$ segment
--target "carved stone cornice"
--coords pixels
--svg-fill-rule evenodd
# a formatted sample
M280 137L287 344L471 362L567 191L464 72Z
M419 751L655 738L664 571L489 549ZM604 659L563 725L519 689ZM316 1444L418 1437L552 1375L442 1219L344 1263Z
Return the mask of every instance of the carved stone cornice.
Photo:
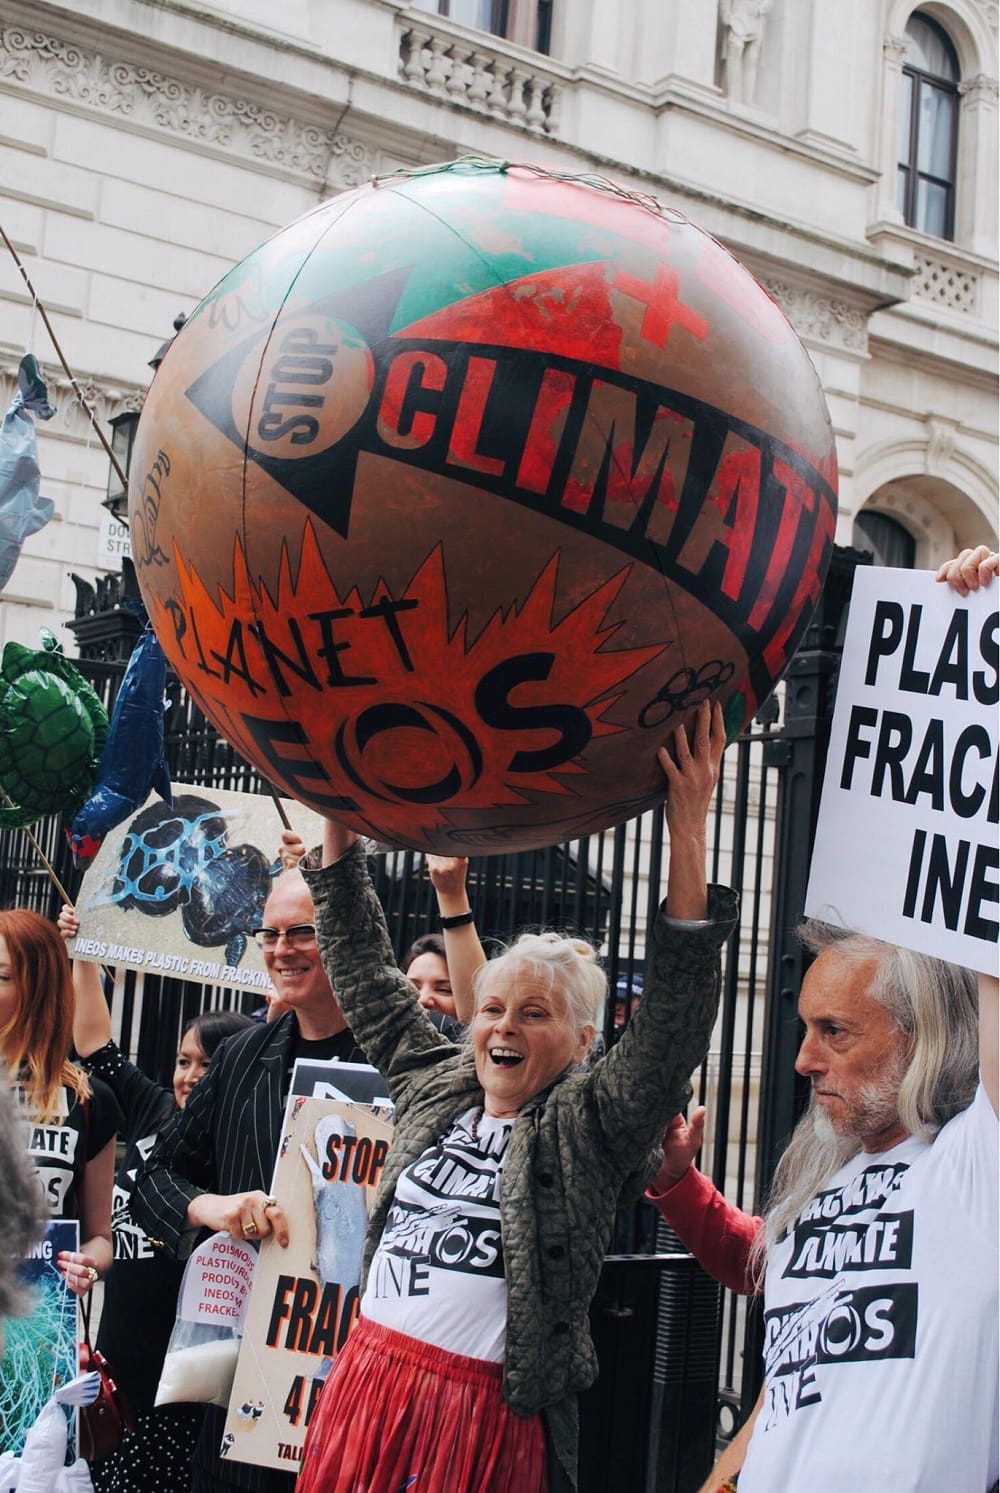
M883 38L883 53L887 62L896 64L901 67L904 61L910 45L909 38L904 35L887 34Z
M928 415L925 419L928 435L925 469L929 475L944 476L955 453L957 443L958 423L941 417Z
M40 369L47 386L49 400L56 408L56 414L39 429L86 441L91 431L91 424L61 366L39 359ZM79 390L102 427L115 415L128 411L141 411L146 393L145 387L86 376L76 376ZM17 373L22 354L0 351L0 413L8 408L17 386Z
M984 73L980 73L958 84L958 92L971 102L996 103L1000 89L997 79Z
M824 296L813 291L778 280L765 278L761 282L801 336L855 353L866 354L868 342L867 318L860 309L843 300Z
M377 151L348 135L305 124L245 96L209 91L146 67L114 60L35 31L11 26L0 28L0 79L16 82L33 92L83 108L131 120L138 126L163 130L203 146L237 154L333 188L355 187L377 173L381 163Z

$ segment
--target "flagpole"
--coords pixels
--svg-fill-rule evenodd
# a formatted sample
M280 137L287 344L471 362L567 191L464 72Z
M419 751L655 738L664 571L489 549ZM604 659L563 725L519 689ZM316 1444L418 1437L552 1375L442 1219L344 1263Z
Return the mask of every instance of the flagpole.
M45 326L63 369L83 410L86 414L108 457L124 490L128 489L128 479L101 426L98 422L66 360L43 303L38 296L22 262L1 223L0 234L19 271Z

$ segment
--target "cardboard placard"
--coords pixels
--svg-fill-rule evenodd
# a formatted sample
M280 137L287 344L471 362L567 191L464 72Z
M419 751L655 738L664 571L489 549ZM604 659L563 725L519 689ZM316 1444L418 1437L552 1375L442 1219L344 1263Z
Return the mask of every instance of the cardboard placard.
M364 1107L340 1100L291 1094L289 1098L272 1188L290 1220L290 1243L284 1249L271 1237L262 1241L224 1433L222 1456L291 1472L298 1470L308 1424L325 1377L358 1316L360 1267L368 1213L392 1137L392 1125Z
M68 947L71 957L265 994L270 984L261 953L249 933L260 923L268 890L282 868L277 858L283 827L274 803L269 796L174 783L172 808L154 793L136 813L109 832L86 875L77 904L81 933ZM322 842L323 819L297 802L282 800L285 814L308 848Z

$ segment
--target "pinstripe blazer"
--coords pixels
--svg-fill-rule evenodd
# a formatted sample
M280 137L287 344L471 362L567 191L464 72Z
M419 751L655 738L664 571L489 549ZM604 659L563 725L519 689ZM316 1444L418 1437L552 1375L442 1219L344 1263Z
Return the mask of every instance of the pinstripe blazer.
M133 1216L156 1242L178 1258L185 1258L201 1235L185 1222L188 1203L202 1191L227 1194L270 1188L288 1088L287 1074L299 1028L293 1012L275 1022L235 1034L219 1047L204 1078L194 1088L184 1109L170 1119L137 1176L131 1202ZM193 1462L203 1487L247 1489L251 1493L292 1493L296 1474L221 1461L218 1456L226 1412L209 1405ZM364 1053L346 1033L343 1060L365 1062Z
M138 1171L131 1205L134 1218L171 1254L185 1259L198 1236L186 1222L186 1209L202 1190L225 1195L258 1189L269 1190L278 1147L288 1085L287 1077L299 1028L293 1012L272 1023L247 1029L226 1040L216 1052L204 1078L193 1089L185 1107L168 1121L147 1161ZM346 1032L344 1060L365 1062L364 1054Z

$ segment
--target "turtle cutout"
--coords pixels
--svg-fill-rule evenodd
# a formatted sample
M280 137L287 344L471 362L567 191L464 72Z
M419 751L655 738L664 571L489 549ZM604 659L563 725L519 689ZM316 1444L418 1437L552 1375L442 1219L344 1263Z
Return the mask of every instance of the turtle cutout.
M42 629L42 648L33 650L13 641L6 643L0 665L0 785L5 803L0 809L0 827L21 828L50 813L73 813L91 792L108 733L108 715L95 691L60 649L55 636Z
M272 880L282 869L279 859L269 865L261 851L251 844L230 845L226 813L214 801L195 794L178 794L171 803L149 804L130 821L122 846L110 900L127 912L135 909L148 916L164 917L180 909L187 940L204 948L225 944L226 965L237 967L246 949L251 930L259 925Z

